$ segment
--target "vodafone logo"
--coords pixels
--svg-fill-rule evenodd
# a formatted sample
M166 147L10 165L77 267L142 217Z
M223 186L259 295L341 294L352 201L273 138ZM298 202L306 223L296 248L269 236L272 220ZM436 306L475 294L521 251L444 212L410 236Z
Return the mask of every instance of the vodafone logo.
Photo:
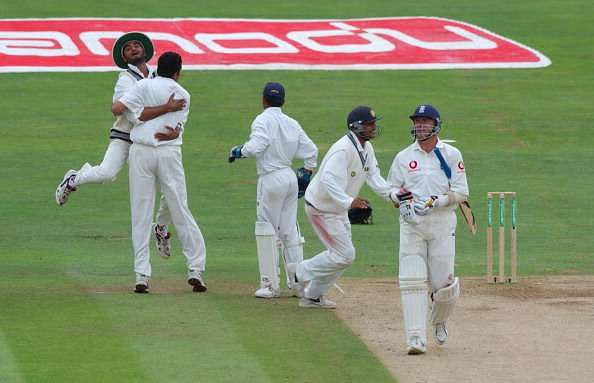
M410 170L416 170L418 166L418 162L415 160L411 160L413 161L410 161L408 165Z
M0 19L0 72L63 71L109 71L117 69L111 60L110 52L115 39L127 31L138 31L147 34L154 42L156 53L153 64L161 51L173 50L182 54L184 69L321 69L330 70L353 69L437 69L460 68L512 68L543 67L552 63L549 59L535 50L474 25L449 19L426 17L393 17L387 18L332 20L173 19L120 19L88 18L34 19Z
M461 161L460 160L457 164L457 166L460 171L464 171L465 169L464 163Z

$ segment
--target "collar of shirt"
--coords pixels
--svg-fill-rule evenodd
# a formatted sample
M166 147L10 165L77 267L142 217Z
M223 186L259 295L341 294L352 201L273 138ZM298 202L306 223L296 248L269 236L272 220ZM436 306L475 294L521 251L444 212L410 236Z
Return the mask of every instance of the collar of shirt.
M282 112L282 111L281 107L268 107L264 109L264 113L272 113L277 114Z
M361 160L362 164L363 168L364 167L367 160L367 156L366 147L362 146L357 136L354 132L350 131L349 131L347 135L350 135L351 139L349 140L353 143L355 143L356 148L359 153L359 156ZM367 141L365 141L365 146L367 146Z
M144 78L144 75L141 70L137 67L131 64L128 64L128 68L136 73L140 75ZM151 78L156 76L156 74L154 68L153 68L147 64L146 63L147 70L148 68L148 73L149 73L147 78Z
M424 151L421 147L418 141L416 141L413 143L413 147L415 151L416 150L424 152ZM444 147L444 143L438 138L438 140L436 146L437 148L441 149Z

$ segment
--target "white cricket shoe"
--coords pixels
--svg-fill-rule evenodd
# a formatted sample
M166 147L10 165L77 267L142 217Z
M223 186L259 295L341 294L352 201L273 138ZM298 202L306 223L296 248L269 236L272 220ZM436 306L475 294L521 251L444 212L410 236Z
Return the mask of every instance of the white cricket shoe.
M336 302L326 299L323 295L317 298L308 298L304 297L299 300L299 307L306 308L311 308L332 309L336 309Z
M433 335L434 335L434 339L438 345L443 345L447 340L448 335L446 322L445 321L443 322L439 322L434 324Z
M153 237L155 240L155 244L157 249L160 256L165 259L169 259L171 255L170 237L171 236L167 229L167 225L160 225L156 223L152 227Z
M276 290L273 289L272 286L263 286L254 293L255 297L259 298L268 299L275 298L280 296L280 292Z
M422 354L426 352L426 346L424 341L418 336L413 336L409 339L408 344L407 351L408 355L415 355Z
M67 201L70 193L77 190L74 184L75 179L77 174L77 171L70 169L64 176L61 182L58 186L55 193L55 197L56 203L60 206L64 205Z
M146 275L138 273L136 273L136 283L134 292L137 293L148 293L149 285L149 281L150 277Z
M189 269L188 272L187 283L193 287L193 292L197 292L202 293L207 291L207 288L202 277L201 272L193 269Z

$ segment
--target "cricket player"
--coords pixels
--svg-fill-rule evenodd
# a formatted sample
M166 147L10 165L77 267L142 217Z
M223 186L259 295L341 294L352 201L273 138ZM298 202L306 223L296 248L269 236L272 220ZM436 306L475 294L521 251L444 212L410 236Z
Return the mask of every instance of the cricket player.
M305 211L317 235L327 249L313 257L298 264L290 264L288 268L291 275L299 284L304 285L309 282L299 303L299 307L335 309L336 303L326 298L327 292L342 274L355 260L355 250L351 237L351 227L348 217L348 208L365 208L369 205L367 200L357 195L365 182L379 196L392 203L396 201L397 189L393 189L381 175L371 142L378 134L377 117L374 110L367 106L358 106L351 111L347 118L348 133L331 146L324 158L318 171L305 192Z
M416 107L410 118L413 122L411 133L414 142L396 155L389 172L388 181L399 189L400 214L399 281L407 341L407 350L409 354L421 354L426 352L426 320L429 307L428 290L430 286L432 300L431 317L434 339L439 346L447 341L447 321L453 310L459 295L459 279L454 276L455 234L457 219L455 210L459 203L465 201L469 194L464 164L459 150L452 146L441 141L438 137L441 127L441 117L437 109L430 104L423 104Z
M229 162L246 157L255 157L258 177L257 190L257 208L256 237L260 276L260 288L254 293L257 298L273 298L280 296L279 260L277 242L281 244L281 250L285 264L303 261L303 239L300 234L297 219L298 193L303 192L309 182L310 177L317 164L318 149L296 120L283 113L282 109L285 99L285 89L280 83L270 82L264 86L262 94L262 104L264 111L255 118L251 126L251 133L248 141L242 145L231 148ZM304 160L304 166L298 170L297 176L291 167L293 159ZM302 296L302 291L287 278L288 288L294 288L295 296Z
M86 163L78 170L68 170L56 190L56 203L61 206L67 202L70 194L83 184L113 182L120 171L127 161L131 142L130 137L130 131L136 122L131 114L127 112L118 116L110 131L110 142L101 164L96 166ZM144 34L137 32L129 32L117 39L112 50L112 56L115 64L125 70L121 72L115 85L113 99L114 103L136 84L141 79L155 77L155 70L146 63L153 57L154 49L151 40ZM155 224L152 229L159 253L163 258L168 258L170 254L170 235L167 230L166 224L170 222L169 213L163 198ZM154 108L146 109L144 119L154 118L162 114L179 110L183 108L185 101L182 99L176 100L171 97L164 104ZM168 132L161 139L174 139L174 132Z
M189 112L190 94L177 82L181 74L182 64L181 56L174 52L165 52L158 59L157 77L140 81L113 105L112 112L116 115L121 115L126 109L143 121L132 129L130 136L132 143L129 156L129 180L132 222L132 239L135 259L134 268L136 275L135 293L148 293L151 271L149 247L151 220L154 207L156 183L158 183L169 208L170 215L182 244L183 253L187 260L187 281L193 288L193 292L205 292L207 288L202 278L206 256L204 238L188 207L186 184L181 152L182 138ZM145 109L166 103L173 93L177 99L186 99L185 106L179 111L167 113L146 121L142 118ZM174 140L162 140L158 138L174 130L177 136Z

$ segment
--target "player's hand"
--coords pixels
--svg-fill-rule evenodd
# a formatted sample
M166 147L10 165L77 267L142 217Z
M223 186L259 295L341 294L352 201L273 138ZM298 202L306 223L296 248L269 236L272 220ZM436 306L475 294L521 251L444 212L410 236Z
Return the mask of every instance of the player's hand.
M246 157L242 155L241 151L243 147L243 145L240 145L232 147L229 153L228 162L231 163L235 161L235 159L245 158Z
M412 224L417 224L417 219L415 211L414 206L413 196L411 192L404 190L406 189L401 189L397 197L399 201L400 217L406 222Z
M180 127L173 128L168 126L164 126L167 131L166 133L160 132L155 133L154 136L157 140L162 141L174 140L175 139L179 137L181 131Z
M357 197L355 197L350 206L350 208L359 208L363 209L368 208L369 204L369 201L363 198Z
M174 112L178 111L182 109L186 106L186 100L184 99L174 99L174 94L172 93L169 98L166 104L165 105L166 110L169 112Z
M434 200L430 199L426 201L416 201L413 203L413 207L416 215L423 216L427 215L433 211L433 201Z

